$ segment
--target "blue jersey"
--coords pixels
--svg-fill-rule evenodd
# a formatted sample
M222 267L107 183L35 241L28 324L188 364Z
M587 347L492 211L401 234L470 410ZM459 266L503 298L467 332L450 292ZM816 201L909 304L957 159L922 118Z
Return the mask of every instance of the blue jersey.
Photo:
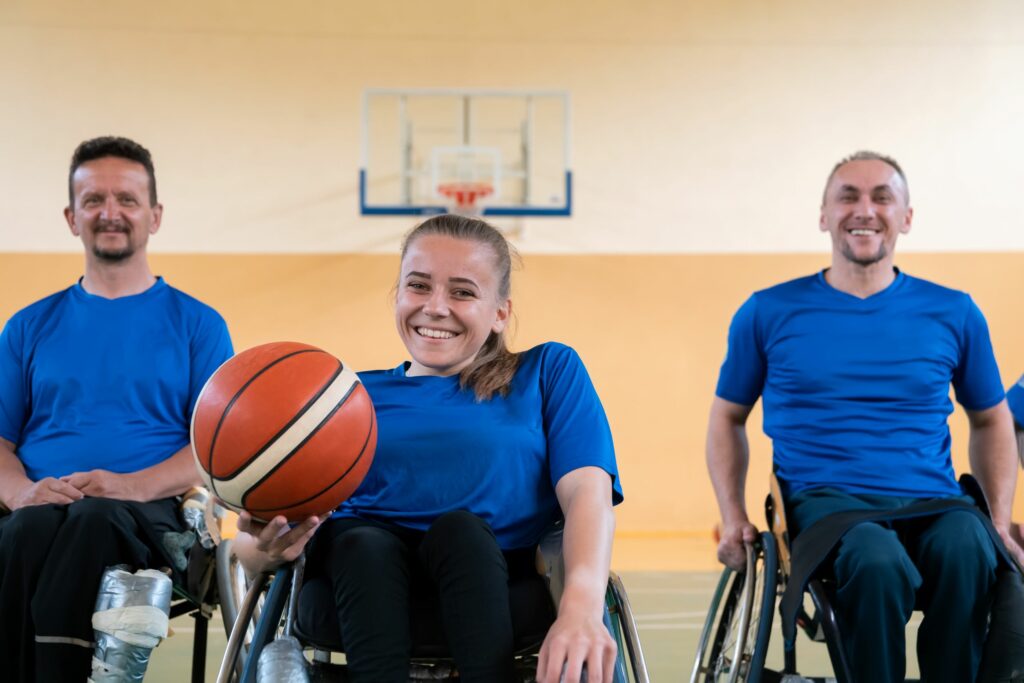
M160 463L188 444L190 412L206 379L233 353L225 322L213 309L169 286L160 278L144 293L112 299L91 295L77 284L25 308L10 319L0 335L0 436L12 442L30 480L96 469L128 473Z
M1024 376L1022 376L1014 385L1007 389L1006 395L1008 404L1017 426L1024 427Z
M378 420L378 442L374 460L363 483L334 515L382 520L423 531L444 512L466 509L489 523L503 549L531 547L561 514L554 488L563 475L585 466L598 466L609 474L615 504L622 500L611 434L604 410L580 358L570 347L549 342L522 353L508 396L478 402L473 391L460 389L458 376L406 376L406 364L391 370L358 373L373 402Z
M968 295L898 272L891 286L863 300L830 287L822 273L788 282L756 293L737 312L730 327L728 353L722 368L716 393L722 399L751 406L762 396L765 433L772 438L775 470L790 492L815 487L832 487L849 492L911 497L958 495L950 454L950 435L946 419L953 409L948 390L952 382L958 402L969 410L984 410L997 404L1005 397L984 317Z

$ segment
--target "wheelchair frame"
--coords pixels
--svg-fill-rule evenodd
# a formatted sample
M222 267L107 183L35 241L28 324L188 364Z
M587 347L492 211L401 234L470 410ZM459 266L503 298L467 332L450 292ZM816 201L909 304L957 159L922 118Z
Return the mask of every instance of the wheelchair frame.
M301 556L293 563L279 569L273 575L261 574L248 583L232 551L230 540L224 540L218 550L218 581L226 626L230 622L230 635L217 679L218 683L255 683L256 667L261 652L280 632L281 636L292 635L297 614L299 592L302 585L305 557ZM613 677L615 683L650 683L635 620L621 579L611 572L606 595L605 623L619 650ZM564 577L564 564L561 557L561 527L557 528L543 539L539 547L544 572L556 604L562 588ZM450 658L438 659L413 659L411 674L435 680L459 680L444 674L453 671ZM330 665L330 651L320 649L315 645L305 644L304 648L313 650L313 667ZM536 651L516 653L518 658L535 658ZM525 664L526 668L536 668L533 662ZM235 598L243 594L241 602L235 604ZM249 585L241 591L243 582Z
M756 543L747 546L746 570L737 578L732 578L732 569L726 568L713 599L699 645L690 679L691 683L717 681L757 683L783 681L788 676L798 677L800 681L854 683L849 661L843 649L840 628L831 604L834 593L831 580L813 574L794 580L789 553L790 542L780 484L773 473L771 477L771 489L765 504L766 516L771 533L762 533ZM796 610L796 625L812 639L826 642L835 678L801 677L796 668L796 639L783 641L784 666L781 672L763 668L767 648L776 593L785 589L791 580L806 581L804 592L811 597L815 615L808 615L802 605ZM979 514L989 515L983 491L973 477L965 474L960 477L961 488L972 497ZM746 620L751 604L751 596L759 587L762 595L761 609L769 618L761 620L754 631ZM717 634L713 642L708 636L714 626L717 633L734 634L737 642L732 654L725 651ZM917 514L934 514L945 509L929 501L918 504ZM737 623L735 604L743 600ZM990 530L994 542L999 545L994 533ZM719 604L725 605L719 617ZM994 666L1007 666L1006 662L1000 662Z
M195 621L193 637L193 644L191 670L191 683L205 683L205 668L207 653L209 623L216 605L206 590L194 595L176 584L173 589L172 603L170 607L169 618L172 619L188 613Z
M762 532L755 543L746 547L746 570L738 574L728 567L724 569L710 607L698 646L690 678L690 683L774 683L788 676L799 677L795 641L783 643L784 662L782 671L769 670L764 667L778 595L789 582L791 566L789 551L790 540L781 490L777 478L772 474L765 509L769 532ZM813 616L801 608L797 616L797 625L812 641L825 642L833 668L833 677L802 676L800 680L818 683L854 683L842 644L840 628L831 604L829 586L821 578L812 578L805 587L814 607ZM761 596L757 606L761 618L753 622L748 618L756 595ZM741 607L736 624L737 602ZM732 645L731 651L722 645L727 642ZM713 629L716 635L714 641L709 637Z

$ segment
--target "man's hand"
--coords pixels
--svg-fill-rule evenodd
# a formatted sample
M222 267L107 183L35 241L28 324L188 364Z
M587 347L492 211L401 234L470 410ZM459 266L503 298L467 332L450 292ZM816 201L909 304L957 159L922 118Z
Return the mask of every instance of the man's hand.
M748 521L745 521L723 525L718 547L718 559L724 564L737 571L743 571L746 566L746 555L745 544L751 544L757 539L758 531L755 526Z
M291 529L283 516L277 516L266 524L254 520L249 513L243 511L239 514L238 530L250 536L253 552L244 553L243 563L250 572L257 573L272 571L281 565L295 560L300 555L322 521L316 516L308 518Z
M599 614L591 615L563 610L549 630L539 654L537 674L538 683L577 683L580 679L582 667L586 666L588 683L612 683L617 649Z
M144 502L147 500L140 480L136 473L126 474L120 474L104 470L92 470L85 472L79 472L61 477L61 481L73 487L86 496L107 498L120 500Z
M31 482L19 491L10 502L10 508L12 512L20 508L51 503L60 504L69 504L84 497L84 493L73 485L62 480L50 477L35 482Z
M1024 568L1024 548L1020 545L1021 535L1020 525L1016 524L996 524L994 521L993 525L1007 549L1020 568Z

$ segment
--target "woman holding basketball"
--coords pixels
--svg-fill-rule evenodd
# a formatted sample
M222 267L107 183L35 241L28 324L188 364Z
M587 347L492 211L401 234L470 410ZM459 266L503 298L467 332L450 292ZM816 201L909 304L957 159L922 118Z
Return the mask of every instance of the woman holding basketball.
M622 499L609 427L601 404L579 357L568 347L550 342L518 354L508 351L503 334L510 316L510 248L500 232L481 220L444 214L425 221L405 239L395 312L398 331L412 359L393 370L359 373L378 411L379 435L374 463L358 491L324 522L313 517L289 531L282 517L261 528L244 512L239 523L238 555L251 571L265 571L297 557L311 538L307 566L332 578L351 681L407 681L409 650L409 585L424 576L439 590L444 631L463 681L514 681L508 581L525 572L534 572L533 553L543 533L564 515L565 587L556 618L541 648L537 679L542 682L577 681L585 663L590 681L610 681L617 650L602 621L614 521L611 507Z

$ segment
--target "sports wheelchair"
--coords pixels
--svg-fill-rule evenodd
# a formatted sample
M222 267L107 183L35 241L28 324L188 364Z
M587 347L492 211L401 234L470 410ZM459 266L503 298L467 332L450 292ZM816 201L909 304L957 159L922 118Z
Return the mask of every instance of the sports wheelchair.
M781 488L773 473L765 507L769 531L761 533L754 543L746 545L746 567L741 573L725 567L717 585L699 641L690 679L691 683L734 683L817 682L855 683L842 643L840 627L832 607L836 586L827 571L817 570L834 544L816 547L813 542L802 545L813 557L794 565ZM1008 683L1024 683L1024 671L1019 664L1024 646L1020 638L1023 617L1021 600L1023 593L1020 572L1004 569L997 578L995 603L990 618L990 628L978 681L1004 681ZM834 673L833 678L805 677L798 674L796 654L796 631L799 627L811 640L826 643ZM782 619L784 665L781 672L765 668L765 660L771 635L777 595L780 591L785 593L779 607ZM975 504L987 517L988 511L981 488L969 474L960 478L961 487L974 498ZM923 515L947 510L940 500L917 504ZM813 612L805 610L804 592L809 596Z
M218 548L218 584L225 624L230 634L217 683L255 683L260 654L277 636L295 636L306 652L312 651L312 662L307 662L310 681L346 681L344 664L333 663L331 654L344 652L329 582L319 577L304 582L304 556L270 575L264 574L249 581L231 548L231 541L225 538ZM515 641L517 670L523 682L534 680L539 648L554 618L564 579L564 565L561 553L562 528L560 524L544 537L538 547L538 575L511 582L510 593ZM433 680L457 683L459 679L443 638L435 597L413 596L411 619L413 650L409 681ZM613 680L617 683L650 683L634 617L621 580L612 572L607 587L604 621L619 649Z
M204 683L209 624L218 602L217 585L215 581L215 565L212 553L196 543L191 551L184 584L175 583L170 608L169 618L173 619L179 616L187 614L195 620L193 639L191 670L191 683Z

